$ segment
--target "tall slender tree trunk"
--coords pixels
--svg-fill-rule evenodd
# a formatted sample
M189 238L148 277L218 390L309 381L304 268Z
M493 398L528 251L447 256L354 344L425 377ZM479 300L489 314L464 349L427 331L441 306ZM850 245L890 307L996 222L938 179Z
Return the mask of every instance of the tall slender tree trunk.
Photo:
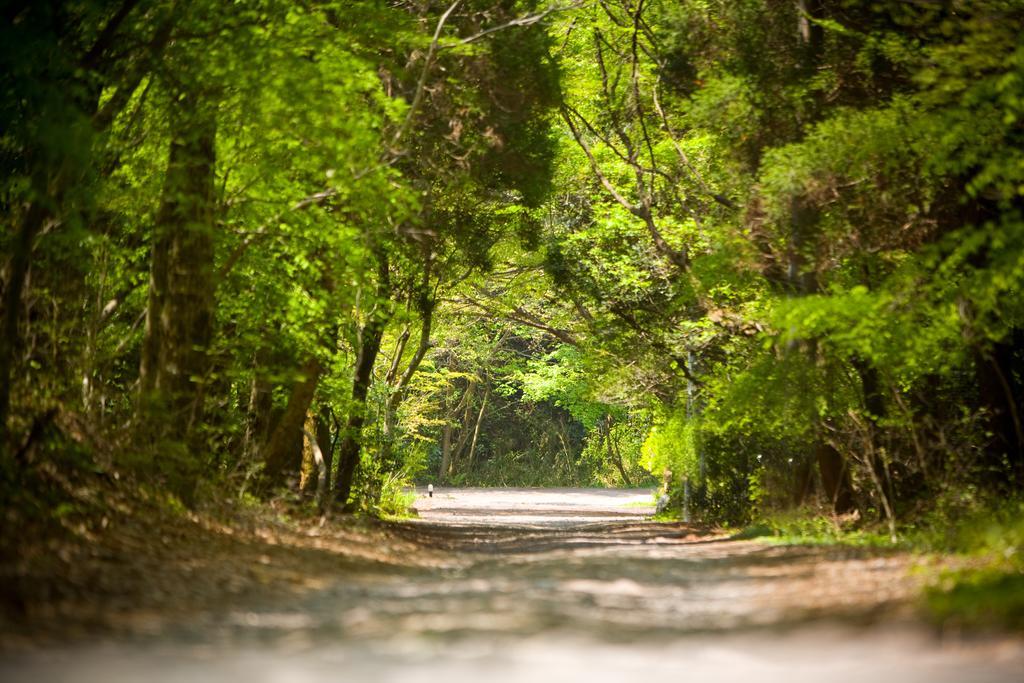
M328 410L323 406L319 412L309 411L303 431L304 441L302 452L302 464L300 472L300 490L304 495L309 496L315 493L320 504L325 491L324 487L328 484L332 466L333 452Z
M277 360L268 346L261 346L255 353L253 364L253 375L250 385L248 401L246 409L246 426L242 444L243 461L250 462L255 461L260 451L269 440L275 426L272 394L274 386L271 380L268 365Z
M1007 474L1016 489L1024 488L1024 425L1022 421L1024 391L1020 374L1024 349L1024 332L1015 329L1008 340L992 344L989 348L975 352L975 366L980 402L985 411L985 425L991 436L985 444L986 468L985 476L996 482L1005 482Z
M873 480L879 484L879 493L887 498L883 503L883 507L891 508L895 495L890 473L877 445L882 434L878 423L887 415L887 407L882 388L882 379L876 367L866 360L854 357L851 362L861 381L863 399L868 421L868 437L871 443L868 456Z
M333 468L334 440L332 437L331 424L331 412L328 406L322 405L317 418L315 435L321 449L328 478L328 489L330 482L330 476Z
M410 328L406 324L396 343L391 364L384 380L386 386L390 388L391 392L397 393L397 385L402 358L410 336ZM391 410L390 395L385 405L383 420L382 448L384 459L388 460L392 450L392 442L396 438L397 418L397 409Z
M797 0L796 5L798 16L798 34L804 50L804 65L808 70L812 70L820 63L824 44L824 27L816 21L824 17L822 0Z
M405 396L407 388L430 347L433 316L435 302L430 293L431 258L428 251L425 260L424 269L417 306L420 316L421 327L419 340L416 350L405 369L395 383L401 355L408 340L408 327L403 333L396 350L396 356L385 380L393 387L385 404L383 425L384 429L383 455L386 462L390 459L397 422L397 412Z
M332 459L331 436L325 409L315 414L311 409L307 414L306 422L303 431L302 461L300 483L300 490L304 496L313 496L318 509L322 511L325 505L330 482Z
M338 471L335 489L336 500L342 505L346 505L350 496L355 470L360 461L362 442L362 429L365 422L367 409L366 400L372 380L372 372L381 344L386 321L381 315L371 315L370 320L362 327L360 348L353 381L351 409L345 427L344 436L338 448Z
M421 312L421 323L420 338L416 350L402 374L387 401L387 410L389 415L394 416L405 397L405 393L411 380L429 349L433 315L433 303L429 303Z
M459 430L458 437L451 450L450 463L449 471L454 472L457 468L471 432L472 422L472 399L475 392L476 382L470 382L456 411L462 410L461 424Z
M812 448L813 456L817 463L819 475L824 495L833 513L838 514L845 514L853 511L856 506L849 462L828 438L827 433L834 431L833 417L819 418ZM831 365L827 365L826 374L826 404L827 412L832 412L834 389L833 369ZM813 349L807 351L808 355L815 356L820 352L817 342L812 342Z
M442 482L448 478L451 467L452 443L452 427L449 421L446 421L442 429L441 450L441 460L438 473L438 479Z
M633 484L624 466L620 451L615 443L613 432L613 417L609 414L606 418L606 442L608 457L619 472L623 482L628 488L632 488Z
M314 448L314 442L319 449L319 440L316 435L317 427L317 416L313 410L309 410L306 415L305 423L302 430L303 438L303 444L301 450L301 459L299 489L302 494L307 496L315 492L320 467ZM322 449L319 454L322 460Z
M20 338L19 331L19 323L22 296L31 259L32 245L42 228L47 216L47 210L38 202L32 202L28 207L23 217L13 244L10 258L8 279L3 293L3 309L2 330L0 330L0 448L5 448L7 444L7 426L13 377L14 360Z
M488 386L485 391L475 424L469 453L467 461L467 469L470 470L474 467L474 458L482 421L488 401L490 391Z
M209 368L209 350L213 328L213 292L216 117L213 107L191 92L177 101L171 113L171 142L162 200L155 223L150 266L150 287L140 371L141 419L153 421L147 428L156 428L163 436L188 442L202 416L205 385Z
M367 411L367 398L373 378L372 374L381 345L385 328L391 315L390 300L391 295L390 264L386 251L377 250L377 273L376 300L360 330L358 341L359 349L353 379L352 397L350 411L343 430L343 436L336 453L338 465L334 494L334 499L344 507L348 505L356 469L360 462L362 447L362 430L365 423Z

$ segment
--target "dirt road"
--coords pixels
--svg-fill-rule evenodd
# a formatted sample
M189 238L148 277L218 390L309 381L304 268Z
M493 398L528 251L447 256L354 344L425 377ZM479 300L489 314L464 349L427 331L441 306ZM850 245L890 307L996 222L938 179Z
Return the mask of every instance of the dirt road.
M682 526L650 523L650 491L554 490L437 490L432 498L418 497L419 520L395 526L390 532L408 549L407 568L397 572L341 572L301 598L230 605L147 632L98 643L25 652L0 658L0 680L101 682L256 681L298 683L328 681L464 682L473 681L618 681L629 680L786 681L1024 681L1024 647L1015 639L964 640L936 634L916 621L912 604L918 584L907 556L832 549L784 547L726 539Z

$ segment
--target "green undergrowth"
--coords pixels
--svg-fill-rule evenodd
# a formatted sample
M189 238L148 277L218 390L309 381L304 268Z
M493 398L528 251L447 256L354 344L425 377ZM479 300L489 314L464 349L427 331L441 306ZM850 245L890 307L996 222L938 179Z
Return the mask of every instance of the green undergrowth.
M1024 632L1024 502L1014 502L989 510L978 511L947 527L929 528L920 534L921 542L932 552L950 554L958 561L953 567L942 570L925 591L924 601L929 612L936 621L944 626L970 628L1004 628Z
M956 627L975 629L1001 628L1024 632L1024 575L1020 566L1009 568L993 563L981 567L956 570L945 573L940 580L926 590L924 600L930 615L945 628Z
M418 514L413 506L416 500L415 492L398 489L390 493L386 498L382 498L371 512L372 515L391 521L417 518Z
M761 518L737 531L730 537L734 540L760 539L767 542L788 545L840 545L850 547L892 548L906 547L906 541L899 538L894 541L881 524L864 524L856 515L836 516L817 514L804 510L780 513Z

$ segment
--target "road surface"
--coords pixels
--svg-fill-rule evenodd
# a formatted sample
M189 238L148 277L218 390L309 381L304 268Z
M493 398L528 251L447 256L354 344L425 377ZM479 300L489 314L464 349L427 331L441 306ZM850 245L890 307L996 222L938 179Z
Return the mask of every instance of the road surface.
M395 526L395 535L411 544L407 572L341 574L304 598L289 603L239 604L134 637L9 654L0 659L0 680L14 682L145 683L210 682L320 683L330 681L463 682L679 680L801 683L805 681L993 682L1024 681L1024 646L1013 638L973 640L935 633L915 619L912 601L920 585L907 556L834 549L783 547L725 538L679 525L651 523L650 491L438 489L430 499L421 491L417 503L420 519Z

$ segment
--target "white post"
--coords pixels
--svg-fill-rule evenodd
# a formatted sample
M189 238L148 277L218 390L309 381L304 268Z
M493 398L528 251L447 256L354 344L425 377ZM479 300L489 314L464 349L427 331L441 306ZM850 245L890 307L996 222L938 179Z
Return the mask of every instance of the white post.
M683 522L689 524L691 520L690 517L690 487L689 476L684 477L683 515Z

